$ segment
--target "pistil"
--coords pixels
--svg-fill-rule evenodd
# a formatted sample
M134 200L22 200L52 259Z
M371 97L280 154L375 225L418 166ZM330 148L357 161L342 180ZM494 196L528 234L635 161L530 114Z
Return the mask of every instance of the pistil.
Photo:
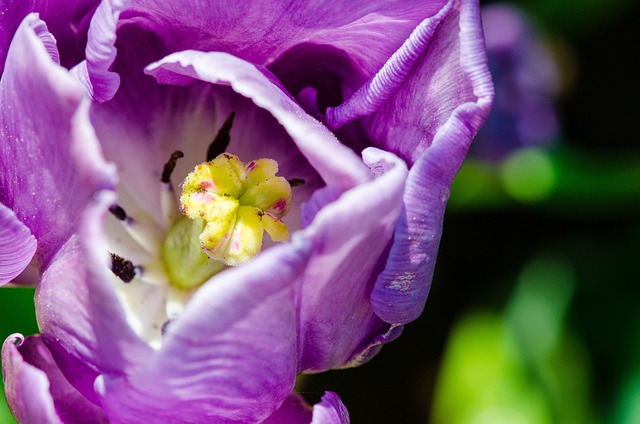
M235 155L224 153L210 161L199 165L185 178L180 204L183 214L193 220L201 220L204 226L199 236L200 245L206 254L211 258L232 266L244 263L260 252L262 246L263 232L267 232L273 241L284 241L288 239L288 231L281 219L288 211L291 203L291 186L287 180L276 175L278 168L277 162L270 159L260 159L244 164Z

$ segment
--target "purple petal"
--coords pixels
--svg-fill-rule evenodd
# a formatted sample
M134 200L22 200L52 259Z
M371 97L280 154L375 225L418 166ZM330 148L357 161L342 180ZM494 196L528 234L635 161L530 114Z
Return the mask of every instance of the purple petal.
M458 108L475 107L477 112L467 115L468 124L474 134L488 114L493 96L493 88L486 62L480 17L477 2L473 0L451 0L439 14L422 22L403 46L370 82L344 104L327 112L327 120L331 126L336 127L361 116L367 116L361 125L363 129L376 145L394 152L412 165L432 142L440 129L456 118ZM424 93L416 97L415 92Z
M349 424L350 422L348 411L338 396L338 395L332 392L326 392L319 403L317 403L312 409L300 395L293 393L286 399L279 409L266 420L261 423L264 424Z
M64 374L81 393L103 406L112 420L167 420L173 422L201 422L207 417L208 422L253 422L265 418L279 406L293 388L296 371L295 296L296 279L302 271L311 252L305 240L273 247L248 265L221 273L198 290L184 312L169 328L160 351L154 352L132 333L111 285L114 278L107 264L108 255L103 220L114 199L113 193L104 191L88 209L83 221L79 239L73 238L64 246L44 274L37 293L37 311L43 337Z
M2 350L2 367L5 393L10 410L16 419L22 423L63 424L56 411L52 397L49 391L49 382L45 373L27 362L17 348L25 342L23 336L19 334L13 334L5 340Z
M33 0L31 1L4 1L0 7L0 74L2 74L10 43L23 19L32 12L38 13L58 42L60 47L60 60L65 67L69 68L80 62L84 57L84 47L87 39L86 35L90 18L98 4L100 0L77 0L73 1L61 0Z
M346 408L336 393L332 392L326 392L322 398L320 403L314 405L313 412L313 419L311 424L349 424L350 420L348 412Z
M296 372L296 319L294 298L297 278L302 272L311 252L307 241L294 238L293 242L272 247L245 266L228 270L216 276L198 290L182 315L170 325L161 350L149 360L149 366L130 371L128 377L104 376L103 403L113 419L162 420L172 422L185 422L185 416L192 422L243 423L260 421L272 413L283 401L293 388Z
M27 267L36 251L37 244L36 240L26 226L19 221L11 210L0 204L0 287L16 277Z
M308 115L271 80L265 69L262 73L254 65L224 53L206 53L195 51L184 51L169 56L147 67L147 73L156 77L160 83L184 84L193 79L205 81L216 84L229 84L235 92L251 99L256 105L269 111L287 131L301 151L327 184L347 188L367 179L367 172L356 155L337 140L334 135L317 121Z
M426 49L437 28L449 12L453 5L453 1L449 1L436 15L424 20L411 34L403 44L376 74L350 98L340 106L327 109L326 114L327 123L330 128L335 129L361 116L369 115L378 109L394 93L407 77L412 68Z
M429 291L442 231L443 216L452 180L462 163L472 140L489 111L493 97L491 82L486 65L478 5L471 1L461 1L458 13L451 14L441 24L442 30L430 44L441 50L444 46L458 43L459 61L458 70L454 70L437 58L443 56L444 51L435 51L430 63L419 63L414 77L410 77L407 88L419 83L429 87L428 80L441 72L452 71L452 78L468 80L469 87L455 89L448 83L441 88L449 88L452 94L445 97L440 90L434 90L440 97L431 100L431 94L424 96L424 102L416 101L412 107L420 108L428 119L434 121L418 128L418 133L399 124L402 137L396 141L394 132L385 130L391 150L400 150L408 157L417 159L410 172L403 200L403 208L394 236L394 243L384 270L378 279L371 295L371 301L378 316L384 321L397 324L404 324L417 318L423 310ZM449 111L445 108L431 116L428 111L434 108L440 109L442 102L450 104L456 108ZM427 143L431 145L419 156L406 150L412 148L419 152ZM398 144L412 138L416 143ZM402 97L398 94L397 99L388 104L397 104ZM426 61L433 55L425 54ZM382 122L379 116L372 120ZM423 96L412 96L422 100ZM427 100L432 106L426 107Z
M267 64L287 49L301 42L329 45L345 51L352 57L362 72L374 72L401 44L418 22L436 13L441 6L442 1L409 1L405 0L385 1L358 0L349 2L348 7L336 0L317 2L291 0L275 2L267 0L236 2L231 8L227 3L217 0L195 3L182 0L177 1L137 0L122 17L124 23L131 22L159 35L168 53L189 49L227 52L254 63Z
M110 70L116 56L116 27L120 14L129 7L131 0L106 0L101 3L91 21L88 34L88 42L86 50L86 59L71 71L77 79L85 86L90 96L98 102L103 102L112 98L119 87L120 79L118 74Z
M412 321L422 312L429 290L442 229L443 216L451 182L463 161L472 139L487 115L493 98L492 84L486 66L478 6L474 1L461 1L459 8L455 8L440 24L424 55L411 72L405 84L371 119L373 137L393 151L397 151L413 163L403 198L403 209L395 233L388 261L371 294L371 301L378 316L387 323L402 324ZM414 87L433 87L423 96L413 96ZM446 59L451 52L455 53L454 61ZM397 125L388 126L389 119L393 119ZM399 117L393 110L405 110ZM415 128L416 116L420 124Z
M373 148L364 151L365 162L370 165L377 178L346 192L335 201L320 208L309 227L303 231L314 241L314 253L304 276L299 306L300 312L300 371L319 371L351 364L365 355L371 344L379 344L379 336L389 331L389 325L379 320L371 308L369 294L375 277L379 271L379 260L385 253L400 211L407 170L403 162L393 155Z
M395 232L394 240L385 269L380 275L371 294L371 302L378 316L384 321L394 323L407 323L417 318L423 310L430 288L441 234L445 207L449 194L450 181L452 171L446 166L454 166L452 158L445 153L436 156L436 151L431 151L419 160L410 171L403 202L403 207ZM462 153L453 151L454 155Z
M291 393L285 400L280 407L270 416L261 423L264 424L309 424L312 419L312 408L307 403L302 396L296 393Z
M88 118L88 104L83 97L83 90L49 55L55 51L55 43L42 21L34 14L27 16L17 31L8 54L5 71L0 82L0 137L2 141L0 148L0 202L12 210L38 241L38 258L44 265L75 229L83 207L97 188L113 186L115 179L114 169L101 159L98 143Z
M381 330L368 341L359 347L350 358L341 365L342 368L354 367L359 366L367 362L381 351L382 346L400 337L404 329L403 325L392 324L394 325L387 326L389 325L381 326Z
M99 407L91 403L72 387L59 370L47 348L42 342L41 337L37 335L29 337L23 342L21 336L13 335L8 338L3 349L3 363L11 364L13 369L5 369L5 378L9 386L18 387L23 383L29 391L29 395L24 397L30 400L26 404L23 399L17 399L12 395L11 406L16 418L25 423L58 422L83 424L98 423L108 423L109 421ZM31 392L32 387L41 387L39 396ZM35 420L31 417L46 415L50 421L45 421L39 418ZM36 385L29 380L37 375ZM21 342L18 350L15 344L16 340ZM53 408L50 407L53 400Z
M108 259L108 248L103 228L106 209L115 202L115 194L109 190L98 194L88 206L84 216L79 237L74 236L63 246L43 274L36 293L36 310L38 323L45 342L63 373L74 387L96 404L100 401L94 391L94 380L102 373L120 375L146 362L152 354L151 347L137 337L127 322L119 300L113 290ZM89 246L84 246L81 240Z
M119 38L122 28L134 26L153 35L155 47L164 56L173 52L189 49L226 52L256 64L268 66L283 82L287 89L297 97L307 88L318 89L321 111L329 104L335 105L351 94L376 72L401 45L421 21L437 13L442 7L444 1L351 1L348 7L337 1L314 2L286 1L275 4L270 1L256 0L237 3L231 8L223 2L212 0L203 3L183 5L179 2L161 2L140 0L122 15Z

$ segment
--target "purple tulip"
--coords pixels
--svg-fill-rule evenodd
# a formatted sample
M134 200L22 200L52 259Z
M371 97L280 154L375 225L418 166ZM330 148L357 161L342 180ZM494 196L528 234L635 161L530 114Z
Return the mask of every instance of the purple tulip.
M33 10L9 9L0 19L21 23L10 38L0 88L1 172L0 283L10 282L28 266L40 274L35 304L41 336L8 338L3 347L3 369L11 411L23 422L348 422L347 410L332 392L311 410L293 391L296 374L363 364L422 312L429 290L451 180L460 167L472 138L488 114L493 94L485 59L477 1L409 2L242 2L229 8L218 2L109 1L101 3L90 22L81 18L71 35L61 25L59 45ZM260 249L263 228L274 240L286 237L281 224L292 234L289 242L268 243L245 264L234 266L246 247ZM181 198L182 210L193 222L180 217L174 185L186 179L183 188L194 186L195 198ZM191 180L196 165L214 158L211 177ZM88 29L86 60L74 62L75 47ZM82 12L46 8L53 23ZM26 400L25 390L38 392L37 402ZM279 189L288 180L290 196Z
M485 32L488 62L494 81L496 93L496 99L486 123L479 132L471 149L471 155L486 160L495 161L500 160L516 149L523 147L546 146L555 141L560 131L558 119L554 104L559 90L560 78L558 66L534 25L524 13L511 5L503 4L493 4L482 8L482 15Z

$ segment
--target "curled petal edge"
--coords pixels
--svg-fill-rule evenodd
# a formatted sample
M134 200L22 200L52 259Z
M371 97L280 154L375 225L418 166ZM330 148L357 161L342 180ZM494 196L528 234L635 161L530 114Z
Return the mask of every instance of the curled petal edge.
M326 121L329 128L335 130L359 117L373 113L383 103L398 89L429 44L429 42L441 21L445 18L452 8L456 0L450 0L437 14L424 20L421 24L416 27L409 37L374 76L351 96L347 101L336 107L328 107L326 113Z
M318 212L303 231L313 240L315 254L306 271L299 300L301 345L299 372L319 372L328 369L355 365L359 361L371 357L376 351L372 345L379 345L386 338L378 333L388 331L388 325L378 318L371 307L369 296L380 262L390 241L401 209L403 191L408 171L405 162L392 153L372 147L363 151L363 161L377 177L344 193L335 200L332 195L322 200L330 203L313 205L313 209ZM386 337L393 338L397 332L392 332Z
M44 372L29 364L24 360L18 349L26 341L22 334L14 333L5 340L2 349L2 367L6 398L11 412L19 422L26 423L63 424L56 411L53 399L49 390L49 380Z
M120 85L120 78L118 74L109 70L116 57L117 51L115 46L116 38L116 29L119 17L122 12L129 8L132 0L106 0L101 2L93 17L89 28L86 52L86 59L72 69L71 73L86 89L90 97L97 102L104 102L109 100L114 96Z
M313 417L311 424L350 424L350 418L347 409L337 394L333 392L326 392L319 403L313 406Z
M481 27L479 5L474 0L461 0L460 13L461 63L472 83L477 102L468 102L457 107L444 125L437 131L430 147L426 149L411 168L403 200L403 208L394 236L394 240L386 266L377 280L371 295L372 305L377 315L384 321L394 324L405 324L414 320L422 313L429 292L442 230L445 208L450 192L451 182L461 166L473 138L488 115L494 95L484 49L484 40ZM425 214L424 205L429 205L430 209Z

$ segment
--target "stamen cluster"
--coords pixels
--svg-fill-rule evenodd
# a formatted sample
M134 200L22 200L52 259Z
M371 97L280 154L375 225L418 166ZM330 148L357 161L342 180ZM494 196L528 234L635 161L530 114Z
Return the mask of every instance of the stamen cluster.
M273 241L286 241L289 235L286 225L280 220L288 211L291 204L291 186L285 178L277 176L278 166L277 162L271 159L260 159L244 164L235 155L224 153L210 161L199 165L184 179L180 201L180 206L184 215L191 219L204 221L205 226L199 237L200 244L207 255L230 266L242 264L259 253L262 247L263 231L267 232Z

